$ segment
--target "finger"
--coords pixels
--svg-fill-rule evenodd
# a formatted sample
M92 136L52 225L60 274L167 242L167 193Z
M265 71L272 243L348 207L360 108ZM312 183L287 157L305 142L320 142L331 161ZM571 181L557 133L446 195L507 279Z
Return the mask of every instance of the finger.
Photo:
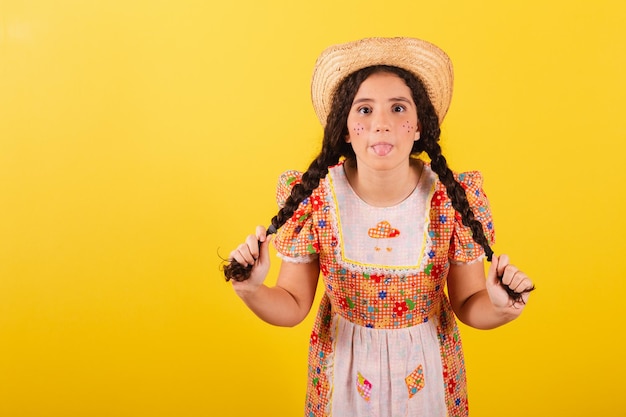
M522 293L530 291L534 288L534 285L532 281L526 275L522 273L522 278L517 286L516 285L515 291L519 293Z
M231 259L232 259L243 266L251 265L255 263L255 258L250 249L249 245L246 243L241 243L231 254Z
M523 293L522 292L521 301L525 306L529 298L530 294L531 293L527 291Z
M510 261L508 256L509 255L503 254L498 257L497 266L497 275L500 277L504 277L506 267L508 266Z
M229 258L230 262L234 262L239 264L244 267L248 266L247 265L247 262L244 257L241 253L238 246L238 248L237 248L231 252Z
M505 274L503 278L503 283L513 291L516 293L523 293L534 289L534 284L527 275L516 267L512 265L508 265L506 269Z
M248 249L253 259L252 263L258 259L259 255L259 241L256 235L249 235L246 239L245 243L248 247Z
M515 275L519 272L518 268L513 265L509 264L505 267L505 268L502 275L502 283L507 286L513 289L512 284L514 283Z
M507 286L517 293L521 293L526 288L522 284L527 277L526 277L524 273L518 270L517 270L511 279L511 283Z
M256 237L259 242L264 242L266 239L266 235L267 233L265 227L261 225L260 225L256 227L255 232Z
M238 263L245 267L246 266L254 264L258 256L258 242L256 239L255 235L249 235L246 239L244 243L241 244L231 253L230 257Z

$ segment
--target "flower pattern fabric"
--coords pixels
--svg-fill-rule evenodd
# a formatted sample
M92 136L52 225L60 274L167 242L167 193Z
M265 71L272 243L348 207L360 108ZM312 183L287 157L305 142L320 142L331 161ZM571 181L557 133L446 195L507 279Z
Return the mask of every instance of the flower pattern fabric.
M420 184L409 201L398 206L375 210L364 205L352 191L340 164L331 168L327 176L307 199L302 202L292 217L278 232L274 242L280 257L289 262L319 262L325 291L321 301L310 340L308 364L308 386L305 407L305 417L329 416L339 400L336 396L342 376L336 373L344 366L338 363L337 346L347 334L390 339L395 334L420 339L432 329L432 338L426 337L424 343L419 345L426 362L436 356L438 364L421 367L417 364L408 370L397 383L403 385L407 405L419 400L420 395L441 395L447 416L467 416L468 412L464 362L460 337L453 313L444 291L446 276L451 262L468 263L480 259L483 254L482 248L474 243L470 229L461 224L461 220L452 206L445 189L426 163ZM488 240L493 244L494 232L487 198L482 188L482 176L477 172L465 172L456 176L464 188L476 218L483 224ZM359 369L346 369L351 386L368 395L368 415L377 415L373 408L382 392L380 385L392 385L397 381L376 381ZM280 177L277 192L277 202L281 206L285 203L293 185L301 181L301 172L287 171ZM437 387L429 387L432 369L437 369ZM348 340L357 355L360 341ZM369 224L360 224L360 217L371 220ZM399 351L394 353L400 358L407 353ZM414 342L406 344L407 349L413 349ZM348 330L338 333L339 325ZM393 242L403 238L401 246Z

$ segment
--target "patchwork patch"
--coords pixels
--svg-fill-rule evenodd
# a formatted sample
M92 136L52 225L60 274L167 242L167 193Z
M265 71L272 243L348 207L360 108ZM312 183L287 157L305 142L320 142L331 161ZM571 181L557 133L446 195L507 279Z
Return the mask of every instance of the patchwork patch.
M363 398L368 402L370 401L371 397L372 384L366 379L363 376L363 375L359 372L357 376L357 390L358 392L361 396Z
M420 390L424 388L425 383L424 378L423 366L419 365L410 375L405 378L405 381L408 389L409 397L410 398L417 394Z

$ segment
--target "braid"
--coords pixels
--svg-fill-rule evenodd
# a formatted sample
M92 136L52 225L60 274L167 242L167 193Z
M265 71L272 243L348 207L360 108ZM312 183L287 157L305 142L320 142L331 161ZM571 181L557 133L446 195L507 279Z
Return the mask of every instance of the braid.
M445 158L441 153L441 147L436 141L426 145L426 151L431 159L431 167L445 187L447 194L451 201L453 207L461 216L462 224L471 229L473 240L483 248L488 260L491 261L493 253L486 236L481 222L475 219L475 216L470 206L464 189L456 179L448 166Z
M329 167L337 164L341 157L350 157L354 155L352 148L345 141L347 130L346 120L351 105L359 85L367 76L362 75L358 78L356 73L346 78L337 89L334 95L324 132L324 137L320 154L312 161L307 170L302 176L300 183L294 185L289 196L284 205L272 219L269 231L275 232L289 220L302 201L311 195L314 190L318 187L320 182L328 173Z
M412 153L416 156L425 151L431 160L431 167L445 187L454 209L461 214L462 223L471 229L473 240L483 248L490 262L493 252L486 237L481 223L476 219L468 201L465 191L461 185L454 177L453 173L449 167L445 158L442 154L439 142L441 132L437 115L423 84L417 77L401 69L391 67L391 71L403 79L412 92L413 98L417 108L421 135L421 140L414 142Z
M475 219L475 216L469 204L465 190L455 178L452 172L448 166L445 158L441 153L440 145L434 141L426 145L426 151L431 159L431 167L445 187L454 209L461 214L461 220L463 225L470 228L473 240L483 248L487 260L491 262L493 255L493 251L490 246L481 222ZM511 299L515 302L525 303L522 297L523 293L517 293L509 287L505 285L503 287ZM534 290L534 286L525 292ZM502 281L502 276L497 277Z
M308 198L319 185L320 181L327 175L329 166L335 165L339 160L339 156L331 152L327 152L323 149L316 159L311 163L306 172L303 173L301 182L293 186L291 192L284 205L272 219L270 225L267 230L267 234L273 234L289 220L297 209L301 202ZM243 281L249 278L252 267L252 264L245 267L232 260L223 270L227 281L231 279L238 281Z
M327 176L329 167L337 164L342 156L347 157L355 156L353 150L345 141L347 133L347 116L359 85L368 75L358 72L352 74L343 81L335 92L325 128L321 151L308 167L307 171L303 173L300 183L294 185L284 205L272 219L270 225L267 230L267 234L273 234L291 218L302 201L309 197L318 186L321 180ZM243 267L239 263L232 261L224 267L223 271L227 281L231 279L238 281L243 281L249 278L252 266Z
M320 181L327 175L329 167L338 163L340 156L323 149L302 175L301 182L293 186L291 192L284 205L272 219L270 225L267 230L267 234L273 234L289 220L297 209L301 202L308 198L319 185ZM252 267L252 264L245 267L232 260L223 270L227 281L231 279L238 281L243 281L249 278Z
M453 207L461 216L462 224L470 228L473 240L483 248L488 261L492 260L493 254L481 222L476 219L470 205L465 191L461 184L456 180L443 155L439 144L440 132L439 120L423 84L419 78L404 70L393 67L385 67L381 70L394 73L403 79L412 92L413 98L417 108L421 135L421 140L415 142L411 153L416 156L425 151L431 160L431 167L445 187ZM507 286L503 286L514 302L523 302L521 293L516 293ZM526 291L532 291L534 288Z
M319 185L320 181L328 174L328 167L338 163L340 156L331 152L327 152L324 148L316 159L311 163L306 172L303 173L300 183L293 186L292 190L284 205L279 211L271 220L271 225L277 230L285 224L293 215L302 201L309 197L312 193Z

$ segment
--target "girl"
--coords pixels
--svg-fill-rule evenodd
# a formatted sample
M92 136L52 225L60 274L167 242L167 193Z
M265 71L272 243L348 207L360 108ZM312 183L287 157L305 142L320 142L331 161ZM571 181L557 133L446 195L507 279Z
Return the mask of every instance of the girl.
M436 46L421 40L406 38L371 38L327 48L317 60L312 81L313 106L325 130L321 152L304 174L288 170L279 180L277 199L281 208L267 231L261 226L230 254L231 261L224 271L239 296L254 313L270 324L293 327L304 319L312 305L321 271L325 290L310 339L307 394L304 413L306 417L403 416L468 416L465 369L461 343L455 317L470 326L481 329L495 328L517 318L525 307L529 291L534 288L530 279L509 262L507 255L495 256L490 248L495 236L480 172L454 173L450 170L438 144L441 123L447 111L452 96L452 67L448 56ZM262 284L269 270L268 235L277 231L274 242L282 262L275 287ZM493 261L485 278L482 258ZM418 158L424 151L430 159L430 164Z

